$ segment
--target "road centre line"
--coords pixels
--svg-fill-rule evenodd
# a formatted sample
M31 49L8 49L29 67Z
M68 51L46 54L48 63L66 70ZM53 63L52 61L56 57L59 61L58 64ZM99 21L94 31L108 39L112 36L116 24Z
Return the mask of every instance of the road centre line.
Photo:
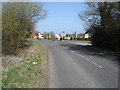
M97 66L97 67L102 68L103 68L103 67L92 61L84 56L80 54L78 55L83 58ZM76 51L70 50L71 52L75 52Z
M75 51L71 50L69 51L73 52Z
M79 54L79 56L83 57L84 59L84 56Z
M100 68L104 68L103 67L92 61L91 62Z
M91 60L87 58L86 58L85 59L89 61Z
M79 54L79 56L80 56L88 61L89 61L100 68L104 68L103 67L92 61L84 56Z

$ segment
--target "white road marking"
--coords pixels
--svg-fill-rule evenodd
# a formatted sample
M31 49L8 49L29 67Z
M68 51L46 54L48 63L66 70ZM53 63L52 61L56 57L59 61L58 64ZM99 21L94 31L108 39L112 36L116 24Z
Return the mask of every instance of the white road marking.
M84 59L84 56L79 54L79 56L83 57Z
M89 61L100 68L104 68L103 67L92 61L84 56L79 54L79 56L80 56L88 61Z
M92 63L101 68L103 68L103 67L92 61L91 60Z
M80 54L78 55L83 58L92 63L100 68L104 68L103 67L92 61L84 56ZM70 50L71 52L75 52L76 51Z
M87 58L86 58L85 59L89 61L91 60Z
M74 52L72 49L71 52Z

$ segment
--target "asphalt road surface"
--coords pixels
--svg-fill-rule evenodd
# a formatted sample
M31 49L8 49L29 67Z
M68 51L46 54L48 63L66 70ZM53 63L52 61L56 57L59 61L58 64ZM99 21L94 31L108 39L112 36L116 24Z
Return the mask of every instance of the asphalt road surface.
M49 59L50 83L50 88L118 88L118 65L116 61L112 58L104 56L102 53L97 53L89 51L84 48L80 45L68 44L61 44L56 41L39 41L45 44L48 49L49 55Z

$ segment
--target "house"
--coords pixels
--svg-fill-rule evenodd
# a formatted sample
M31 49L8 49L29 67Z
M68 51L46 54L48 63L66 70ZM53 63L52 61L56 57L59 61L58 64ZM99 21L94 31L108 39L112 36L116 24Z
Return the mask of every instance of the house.
M66 36L65 32L64 32L60 34L61 37L65 37Z
M84 38L85 36L85 34L77 34L77 38Z
M42 34L39 32L34 30L34 32L33 30L30 36L29 35L29 40L39 39L43 39L43 34Z
M36 31L32 31L32 32L28 39L31 40L39 38L38 37L38 33Z
M35 36L34 35L34 39L37 39L39 37Z
M92 35L88 32L86 32L84 38L90 38L91 36Z
M64 39L66 40L70 40L72 36L72 34L66 34L66 35Z
M43 39L43 35L39 32L38 34L38 38L41 39Z
M63 39L68 40L72 39L70 38L72 37L66 37Z
M60 40L60 38L61 38L59 34L55 34L55 39Z

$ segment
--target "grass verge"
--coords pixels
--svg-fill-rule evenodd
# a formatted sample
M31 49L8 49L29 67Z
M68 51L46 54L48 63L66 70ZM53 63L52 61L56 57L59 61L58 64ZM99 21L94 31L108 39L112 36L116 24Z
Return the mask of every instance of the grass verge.
M64 41L59 41L59 43L64 43L65 44L77 42L79 43L80 42L89 42L91 41L83 40L74 40L76 41L72 40L62 40Z
M25 56L20 59L17 60L19 61L13 60L15 61L10 60L13 62L18 62L14 64L13 63L9 65L9 63L6 69L6 67L5 67L2 74L2 84L3 82L2 87L5 88L42 88L47 87L46 76L47 76L46 71L46 49L44 45L38 42L33 41L33 42L32 46L22 52L22 56L23 55ZM4 61L3 60L4 64L6 62L7 64L10 59L5 61L4 57L3 59Z

